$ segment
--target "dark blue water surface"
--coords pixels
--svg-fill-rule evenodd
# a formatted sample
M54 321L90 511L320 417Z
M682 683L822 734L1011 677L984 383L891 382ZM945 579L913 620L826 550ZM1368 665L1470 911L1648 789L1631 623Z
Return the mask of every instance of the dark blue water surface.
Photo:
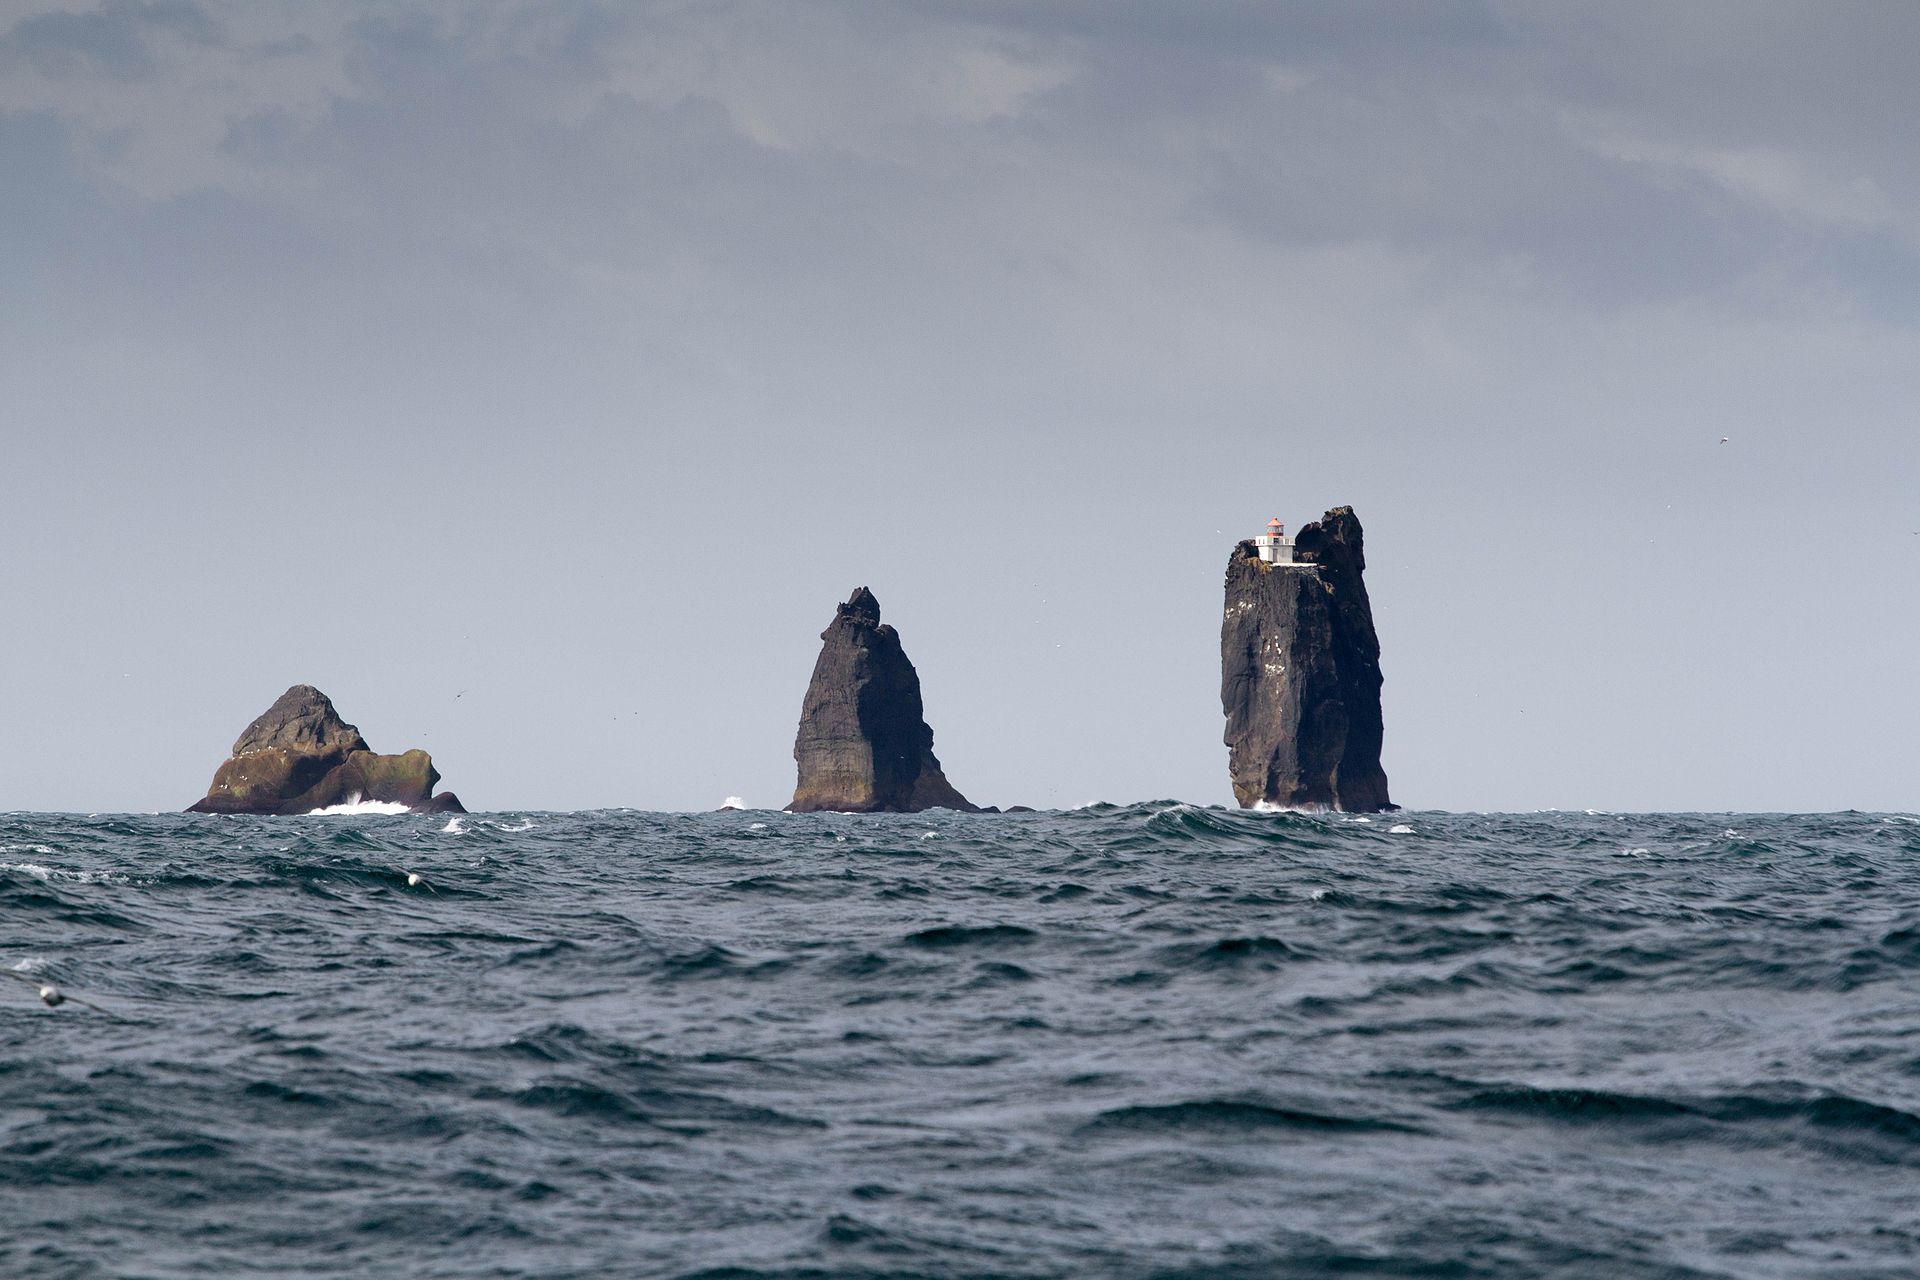
M0 815L0 965L100 1005L45 1007L29 982L0 980L0 1276L961 1276L1920 1277L1920 823L1898 815L1253 815L1165 803L1000 817L635 813L250 818Z

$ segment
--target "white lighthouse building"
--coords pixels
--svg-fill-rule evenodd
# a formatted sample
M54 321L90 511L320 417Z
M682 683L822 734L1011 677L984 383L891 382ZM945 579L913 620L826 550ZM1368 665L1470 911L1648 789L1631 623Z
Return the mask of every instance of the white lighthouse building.
M1295 564L1294 539L1285 535L1283 524L1277 517L1269 521L1266 534L1252 538L1258 559L1269 564Z

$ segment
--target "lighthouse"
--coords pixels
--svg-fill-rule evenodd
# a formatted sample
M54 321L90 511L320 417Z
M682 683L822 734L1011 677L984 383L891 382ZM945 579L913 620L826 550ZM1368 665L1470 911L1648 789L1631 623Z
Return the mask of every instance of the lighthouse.
M1267 564L1294 564L1294 540L1284 534L1284 524L1276 517L1269 521L1266 534L1252 538L1258 559Z

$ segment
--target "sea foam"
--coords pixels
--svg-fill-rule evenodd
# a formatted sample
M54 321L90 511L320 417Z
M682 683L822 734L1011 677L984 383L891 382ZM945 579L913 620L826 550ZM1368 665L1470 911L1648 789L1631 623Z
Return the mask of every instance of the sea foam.
M310 816L392 815L411 812L409 806L398 802L363 800L358 793L353 793L345 803L318 808L310 812Z

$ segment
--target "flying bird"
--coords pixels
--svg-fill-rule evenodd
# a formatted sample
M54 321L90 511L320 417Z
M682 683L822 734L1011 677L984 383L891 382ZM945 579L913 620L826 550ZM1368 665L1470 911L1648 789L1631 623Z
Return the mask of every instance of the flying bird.
M44 982L27 974L12 970L5 970L8 974L35 987L40 999L50 1007L57 1007L68 1002L88 1008L110 1017L116 1016L106 1009L81 998L66 995L57 985L50 982Z
M1728 443L1730 438L1726 436L1722 436L1719 441L1720 444L1724 444Z

